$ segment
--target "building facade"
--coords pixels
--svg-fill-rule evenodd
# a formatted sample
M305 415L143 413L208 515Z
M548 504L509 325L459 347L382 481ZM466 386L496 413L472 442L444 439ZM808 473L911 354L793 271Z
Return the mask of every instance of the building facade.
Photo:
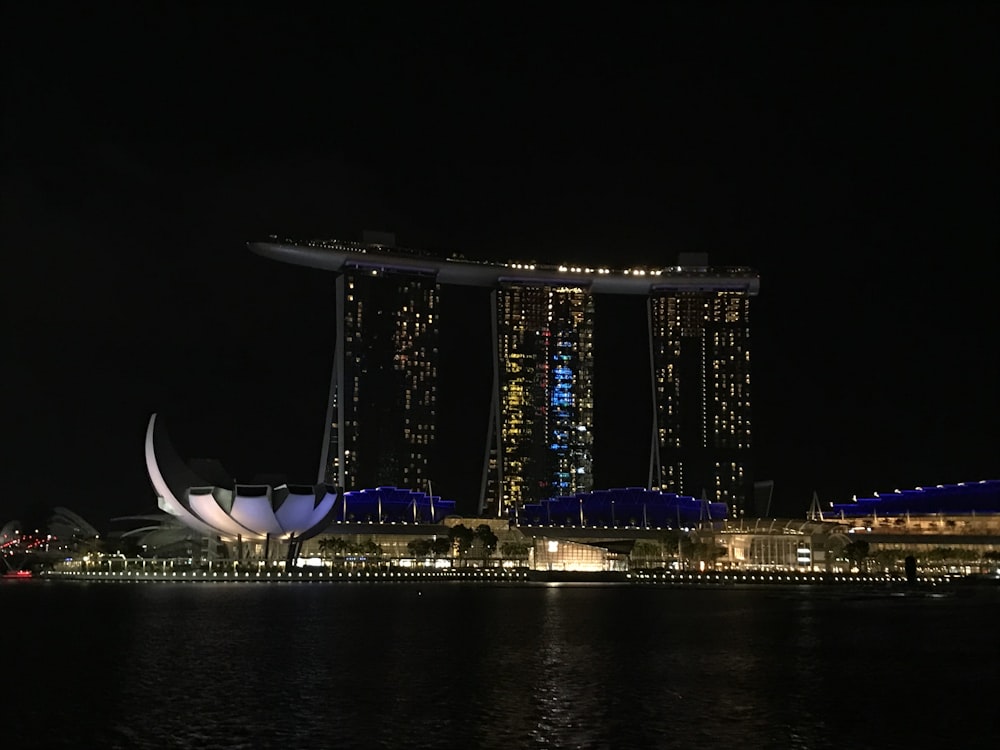
M748 510L752 495L749 351L749 300L760 290L757 273L746 267L710 268L705 257L667 267L615 269L529 263L474 261L402 249L391 244L271 239L249 245L253 252L279 261L337 272L338 325L337 346L320 479L349 490L382 485L424 489L435 433L439 284L488 287L492 296L493 387L480 494L480 510L503 517L511 507L593 489L594 393L594 296L601 294L641 295L648 299L649 365L637 350L634 366L651 366L653 394L653 429L648 487L729 504L731 519Z
M650 475L650 486L728 504L734 517L752 510L752 503L750 358L749 291L745 289L707 286L701 290L665 288L653 291L648 301L650 346L654 397L654 429Z
M589 491L593 485L593 297L586 286L505 284L493 292L494 391L481 508L489 507L499 514L514 506L558 495Z
M336 280L337 314L337 336L321 473L323 481L351 490L387 485L425 489L436 435L439 287L434 276L386 267L346 269Z

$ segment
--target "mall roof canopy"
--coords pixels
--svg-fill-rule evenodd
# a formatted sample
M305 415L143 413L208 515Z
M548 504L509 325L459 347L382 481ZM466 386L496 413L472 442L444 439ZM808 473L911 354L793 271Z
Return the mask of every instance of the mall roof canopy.
M945 515L1000 514L1000 480L983 480L978 482L967 482L929 487L919 487L907 490L897 490L887 493L876 492L873 497L856 498L850 503L832 504L832 514L839 517L899 516L908 515Z

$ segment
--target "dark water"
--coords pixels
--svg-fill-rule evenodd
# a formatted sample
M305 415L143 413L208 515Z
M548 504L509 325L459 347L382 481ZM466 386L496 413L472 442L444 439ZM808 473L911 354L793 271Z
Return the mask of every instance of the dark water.
M0 585L0 606L5 628L1 747L146 748L633 748L760 747L774 748L993 747L1000 737L997 722L1000 597L993 592L938 599L834 599L824 590L686 590L624 586L578 586L441 584L94 584L18 582Z

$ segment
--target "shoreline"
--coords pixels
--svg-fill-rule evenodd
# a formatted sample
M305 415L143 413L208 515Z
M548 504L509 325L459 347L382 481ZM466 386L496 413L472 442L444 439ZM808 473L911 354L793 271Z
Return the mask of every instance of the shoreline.
M533 585L578 584L635 585L718 589L733 588L844 587L849 586L906 588L947 586L970 582L968 576L923 576L910 586L903 576L889 575L774 572L770 571L684 572L649 573L550 571L487 569L464 569L421 571L395 570L368 571L315 571L305 570L264 572L198 571L163 572L137 571L46 571L29 579L36 581L66 581L112 583L417 583L454 582Z

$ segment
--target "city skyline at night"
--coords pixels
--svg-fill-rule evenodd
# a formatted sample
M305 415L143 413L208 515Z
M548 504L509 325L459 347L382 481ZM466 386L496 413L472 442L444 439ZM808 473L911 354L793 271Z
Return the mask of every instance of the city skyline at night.
M1000 139L1000 3L575 3L72 3L6 2L0 12L0 226L4 264L4 489L0 496L1 599L15 621L5 735L12 747L688 747L995 746L994 693L929 687L992 684L1000 550Z
M244 482L257 472L284 471L293 479L317 479L336 342L333 276L247 254L244 240L269 236L357 238L365 228L387 228L412 247L537 265L503 274L540 280L541 267L667 268L682 253L708 253L713 266L752 266L765 284L751 304L751 476L773 482L772 512L800 516L814 496L838 502L879 489L985 479L997 476L998 362L993 282L997 260L995 3L940 6L726 7L664 4L604 16L540 17L530 25L513 12L480 24L477 9L453 9L442 24L417 9L234 9L210 5L145 8L10 6L5 9L0 229L16 263L5 276L10 360L6 422L14 435L3 518L43 518L53 500L33 489L41 475L75 491L78 512L93 520L143 511L152 500L136 449L150 413L159 412L190 456L216 457ZM489 288L442 284L434 443L449 469L431 468L435 494L468 499L459 512L474 513L481 493L492 380ZM647 485L654 432L646 295L604 294L595 281L593 486ZM708 406L727 398L726 410L686 413L698 424L743 430L739 394L730 402L708 366ZM701 481L685 457L684 476L695 496L715 494L715 459ZM700 339L681 337L681 359L701 357ZM735 455L718 467L730 480L743 459ZM673 460L660 444L660 471Z
M489 288L492 385L478 513L503 516L514 507L594 490L595 292L643 296L648 309L648 346L630 350L621 365L650 372L653 432L647 486L680 494L707 494L739 516L751 508L749 299L759 292L759 275L747 267L712 268L705 254L682 255L674 266L616 268L514 261L471 261L458 252L447 256L396 246L394 234L366 232L363 242L271 240L248 243L254 253L282 262L336 271L336 337L320 479L352 490L387 485L429 490L435 464L441 283ZM618 409L621 396L612 386L599 397ZM475 419L468 418L461 428L475 436ZM482 377L469 362L464 369L470 379ZM454 314L472 316L471 310L456 310ZM455 468L442 460L436 469ZM644 480L634 475L630 487Z

